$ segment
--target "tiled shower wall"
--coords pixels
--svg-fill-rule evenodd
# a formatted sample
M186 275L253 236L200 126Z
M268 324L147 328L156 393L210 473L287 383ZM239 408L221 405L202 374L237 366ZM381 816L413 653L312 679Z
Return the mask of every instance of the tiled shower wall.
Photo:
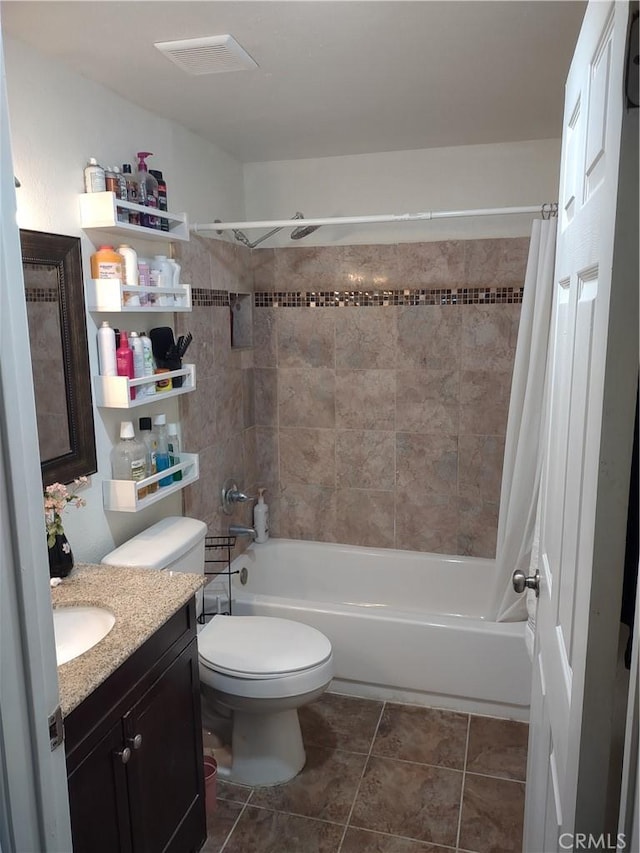
M220 489L227 476L237 477L238 485L253 494L258 485L267 486L273 536L483 556L494 554L506 418L528 244L528 239L453 241L437 243L249 250L226 242L195 237L179 247L182 279L193 284L194 312L177 316L177 333L191 330L195 338L188 356L197 366L197 391L180 398L184 448L200 453L201 479L184 491L184 513L204 520L212 533L225 533L230 520L251 524L251 506L239 506L231 520L220 511ZM253 348L231 348L229 294L254 289Z
M252 252L255 291L253 370L257 477L269 490L273 536L480 556L494 556L506 419L529 240L519 238L412 244L259 250Z
M178 244L181 279L192 284L193 312L176 315L177 334L192 332L193 340L186 359L196 364L196 391L179 399L184 449L200 454L200 479L182 492L184 514L206 521L211 534L226 534L229 522L251 523L251 505L239 505L232 518L223 514L220 507L221 486L227 477L236 477L239 486L250 490L255 487L255 438L252 375L253 352L249 349L232 349L230 339L229 293L251 290L250 249L192 235L190 242ZM239 542L239 548L247 543Z

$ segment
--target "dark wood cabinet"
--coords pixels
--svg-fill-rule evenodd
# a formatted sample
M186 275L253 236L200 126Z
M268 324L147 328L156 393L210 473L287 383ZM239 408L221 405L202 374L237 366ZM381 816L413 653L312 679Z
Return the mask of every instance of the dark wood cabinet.
M71 819L74 853L196 853L206 840L206 827L195 609L193 600L171 618L64 720Z

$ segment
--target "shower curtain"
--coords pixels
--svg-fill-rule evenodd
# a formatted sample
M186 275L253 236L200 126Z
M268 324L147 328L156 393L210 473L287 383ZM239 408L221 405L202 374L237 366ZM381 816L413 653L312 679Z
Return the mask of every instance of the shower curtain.
M493 608L495 621L522 621L527 619L527 598L513 591L512 574L517 568L529 574L535 530L542 459L542 432L548 345L550 330L557 219L534 220L525 279L522 308L515 357L506 436L500 500L496 556L496 581Z

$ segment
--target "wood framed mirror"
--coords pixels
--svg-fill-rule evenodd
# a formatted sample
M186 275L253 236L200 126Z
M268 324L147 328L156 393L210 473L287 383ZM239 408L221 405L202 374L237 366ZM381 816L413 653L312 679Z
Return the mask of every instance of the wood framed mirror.
M91 393L80 238L27 230L20 230L22 259L30 341L43 486L55 482L68 483L77 477L97 472L93 411Z

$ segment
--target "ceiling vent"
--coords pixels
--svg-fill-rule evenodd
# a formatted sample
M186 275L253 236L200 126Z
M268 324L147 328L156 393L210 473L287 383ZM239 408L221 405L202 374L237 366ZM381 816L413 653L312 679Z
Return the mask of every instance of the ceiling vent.
M167 42L155 43L155 47L185 72L192 75L199 75L257 69L258 65L230 34L198 38Z

